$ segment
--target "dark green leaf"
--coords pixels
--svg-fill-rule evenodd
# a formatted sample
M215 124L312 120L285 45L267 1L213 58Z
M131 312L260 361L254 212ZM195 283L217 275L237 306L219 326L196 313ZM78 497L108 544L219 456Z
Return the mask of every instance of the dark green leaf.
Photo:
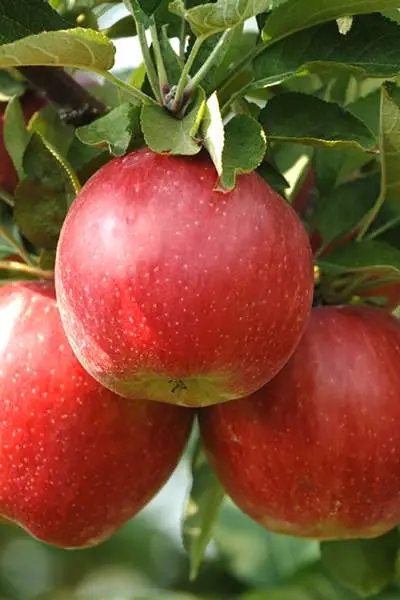
M374 135L377 140L379 139L380 116L381 90L379 89L372 93L360 98L356 101L348 105L347 107L355 116L366 124L368 128Z
M50 105L47 105L35 114L29 125L29 130L38 133L50 143L62 156L66 157L74 135L74 128L65 124L61 119L58 112L54 106Z
M131 15L127 15L119 20L103 31L108 37L112 39L116 39L135 36L137 32L136 31L136 25L134 19Z
M76 135L82 142L90 145L99 146L107 144L111 153L115 156L123 156L127 150L132 138L140 135L140 108L130 103L125 103L112 110L104 116L85 126L81 127L76 130Z
M345 16L367 13L371 13L387 9L398 8L398 0L342 0L334 2L331 0L288 0L279 6L273 11L267 20L263 29L263 38L265 41L274 40L290 36L298 31Z
M209 3L189 9L186 8L183 0L173 0L169 6L170 10L188 21L193 31L197 36L206 35L210 35L233 27L256 15L265 11L270 7L270 0L218 0L214 3Z
M348 588L364 596L374 595L385 588L396 576L396 565L400 544L399 532L395 529L384 535L373 539L339 541L335 542L326 542L321 544L322 559L331 574Z
M323 237L324 246L348 233L353 231L362 220L366 212L372 208L379 194L379 175L370 177L346 183L334 189L329 196L324 197L323 200L318 203L312 225L319 233Z
M0 102L8 101L13 97L18 97L23 95L26 89L26 81L18 80L11 76L9 72L2 70L0 73Z
M196 154L202 149L196 137L205 111L205 93L200 89L194 105L183 119L178 119L167 113L164 108L156 106L143 106L141 116L141 124L144 137L147 145L156 152L169 152L173 154L190 155Z
M219 188L226 191L233 189L235 185L237 175L250 172L256 169L262 163L266 150L266 141L264 133L259 123L253 118L243 115L237 115L230 120L225 128L225 139L222 160L223 171L219 181Z
M162 0L138 0L138 3L143 11L144 12L148 15L152 15L161 3Z
M251 586L269 586L276 585L292 576L301 569L313 564L319 559L319 546L318 542L270 533L240 511L227 499L224 504L214 531L214 541L229 571L240 580Z
M34 133L31 138L24 155L23 165L27 178L20 183L16 191L14 216L15 220L25 237L36 246L51 250L55 249L62 224L67 212L68 207L75 195L75 192L68 174L63 167L38 134Z
M264 128L267 139L293 142L318 146L364 148L369 149L373 147L375 143L374 137L367 127L351 113L334 103L329 103L310 95L293 92L289 92L275 97L270 100L260 114L260 121Z
M46 1L42 0L0 0L0 44L7 44L30 35L39 33L45 30L49 31L54 30L66 29L71 25L52 9Z
M297 74L303 75L310 72L328 72L331 78L336 69L346 69L370 77L392 77L400 73L400 45L398 41L400 34L400 27L391 21L375 14L358 17L346 37L339 33L336 23L328 23L300 32L273 45L257 57L253 64L255 80L251 87L261 87L281 82Z
M54 270L56 257L56 251L54 250L43 250L40 255L39 265L41 269L48 270Z
M331 252L325 256L319 258L318 263L321 268L327 273L338 274L348 271L353 271L355 272L374 269L380 272L387 271L390 276L400 276L400 250L382 241L368 240L364 240L360 242L355 241L347 244Z
M4 133L4 141L7 151L11 157L19 178L22 179L24 175L23 164L23 156L30 139L30 134L26 128L24 116L20 103L17 97L14 97L8 104L5 112Z
M192 581L196 577L206 549L212 537L213 528L217 518L224 496L224 490L209 465L200 443L198 443L193 452L192 465L192 484L190 494L185 506L182 526L183 542L190 559L190 577Z
M182 65L180 60L178 56L174 50L168 37L166 28L164 27L161 32L160 39L160 45L170 87L177 84L181 74L182 69Z
M258 174L279 194L283 195L289 186L288 182L278 169L274 167L270 162L264 161L257 169Z

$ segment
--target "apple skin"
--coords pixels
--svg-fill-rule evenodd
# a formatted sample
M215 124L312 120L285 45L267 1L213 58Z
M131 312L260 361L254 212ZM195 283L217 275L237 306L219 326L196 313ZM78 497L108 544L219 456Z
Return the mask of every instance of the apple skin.
M37 538L47 543L67 548L78 548L95 545L109 537L126 521L137 513L162 486L174 470L190 433L193 417L191 409L138 400L129 402L102 387L82 369L69 346L61 325L53 283L19 282L0 288L0 515L20 525Z
M313 308L307 329L292 358L273 380L250 397L230 403L206 408L199 415L201 436L211 463L232 500L246 513L270 530L295 536L322 539L369 538L385 533L400 522L400 323L390 314L377 308L360 306L332 307Z
M61 315L67 336L78 359L88 372L105 386L127 397L138 397L184 405L199 406L235 399L256 390L275 375L291 355L303 332L311 307L313 288L313 272L310 248L306 232L292 208L255 173L239 176L235 190L228 193L214 191L218 176L207 154L189 158L160 155L143 148L121 158L114 159L98 171L85 185L69 211L60 236L56 262L56 286Z
M12 195L18 183L18 177L12 161L5 147L4 140L4 117L7 103L0 103L0 188ZM26 123L27 123L34 114L44 106L45 100L34 93L35 92L28 91L20 100Z

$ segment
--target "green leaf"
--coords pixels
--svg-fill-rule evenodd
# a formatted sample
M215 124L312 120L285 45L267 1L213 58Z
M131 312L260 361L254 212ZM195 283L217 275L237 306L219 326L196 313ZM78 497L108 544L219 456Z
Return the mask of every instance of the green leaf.
M184 546L189 556L190 564L190 579L195 580L207 547L211 539L214 526L225 494L223 489L210 467L200 443L197 443L193 453L192 464L192 484L190 494L185 506L182 527L182 533Z
M400 219L400 89L393 84L389 83L383 85L381 91L380 136L379 142L381 161L381 188L379 197L371 214L366 216L369 222L373 218L373 229L378 230L389 228L398 223Z
M255 81L251 83L252 88L269 86L286 80L297 74L328 72L331 78L335 70L346 70L369 77L394 77L400 72L400 45L398 41L400 34L400 27L391 21L375 14L358 17L346 37L339 33L336 23L328 23L300 32L269 47L254 60L253 64Z
M311 225L321 234L324 242L324 246L339 238L343 237L347 233L353 231L362 220L366 212L372 208L379 193L379 175L357 180L346 183L334 189L329 196L323 198L317 205L315 215Z
M39 265L41 269L48 270L54 270L56 257L56 251L54 250L43 250L40 254Z
M170 87L177 84L181 74L182 69L182 65L180 60L178 56L174 50L168 37L166 28L164 26L159 37L160 45Z
M16 190L14 215L15 220L21 231L30 242L37 246L51 250L55 249L58 239L58 235L70 204L76 194L68 174L55 156L48 148L44 140L37 134L33 133L24 155L23 165L27 178L20 183Z
M354 102L348 105L347 109L359 119L365 123L370 131L372 132L377 140L379 139L380 121L381 90L379 89L372 93L358 99Z
M185 9L185 4L183 0L173 0L169 6L170 11L187 20L196 36L211 35L235 26L254 16L267 10L270 6L270 0L218 0L214 3L209 3L189 9Z
M400 277L400 250L382 241L368 240L364 240L360 242L354 241L343 246L318 259L318 264L326 273L339 274L350 271L356 272L369 271L374 269L380 272L385 271L391 276Z
M4 131L4 141L6 149L9 154L10 155L19 178L22 179L24 175L23 164L23 156L30 139L30 135L26 128L24 116L20 103L17 97L14 97L8 104L5 112Z
M66 29L71 25L51 8L48 3L42 0L2 0L0 3L0 44L6 44L33 34L40 33L45 30L55 30Z
M138 3L143 11L144 12L148 15L152 15L161 3L162 0L138 0Z
M257 168L257 172L274 190L281 195L285 195L286 190L289 188L289 184L285 177L280 173L278 169L274 167L271 163L267 161L263 161L259 167Z
M51 105L47 105L34 115L29 124L29 130L37 133L54 147L63 157L67 157L70 146L74 136L74 127L67 125L62 121L56 108Z
M341 147L346 148L371 149L375 143L374 137L367 127L352 114L335 103L327 102L311 95L294 92L289 92L274 97L270 100L260 114L260 121L269 140L287 141L316 146Z
M315 178L320 195L329 195L335 186L343 183L357 172L364 166L374 160L371 155L361 150L349 148L333 148L320 146L315 148L313 161Z
M5 102L16 96L19 97L23 95L26 90L26 81L18 80L11 76L9 72L2 70L0 73L0 102Z
M204 118L201 130L204 144L212 159L219 176L222 174L223 168L222 161L225 137L224 126L219 106L217 93L215 92L207 100Z
M297 32L319 24L334 20L341 17L374 12L387 9L398 8L398 0L338 0L334 2L331 0L288 0L279 6L271 13L266 22L262 32L264 41L276 40L281 38L288 37Z
M395 84L388 83L382 87L381 110L381 137L380 144L382 167L382 189L381 193L384 197L384 202L396 203L400 217L400 89L395 86Z
M118 39L122 38L135 36L137 34L135 21L131 15L126 15L119 20L114 23L102 32L108 37L112 39Z
M373 539L326 542L321 544L322 559L329 572L344 585L350 589L364 596L368 596L376 594L385 588L396 576L396 565L400 544L399 532L395 529L384 535Z
M230 500L226 498L216 525L213 538L221 557L226 565L229 572L241 581L250 586L268 586L277 585L292 576L301 569L305 568L315 563L319 558L319 544L315 541L299 539L284 535L273 534L264 529L234 506Z
M222 158L223 171L219 181L219 189L228 191L234 188L237 175L251 172L257 168L263 160L266 150L266 141L264 132L258 122L254 119L245 115L237 115L230 120L225 128L225 140Z
M104 116L85 126L81 127L76 130L76 135L82 142L90 145L99 146L107 144L111 153L115 156L123 156L127 150L132 138L140 135L140 108L130 103L124 103L110 111Z
M205 111L205 93L200 89L195 102L186 116L182 119L178 119L168 114L164 108L156 106L143 106L141 114L141 122L142 130L147 146L156 152L170 152L171 154L186 155L193 155L198 153L202 149L196 137Z
M69 30L45 32L29 36L18 41L0 46L0 68L7 68L25 66L61 66L86 68L88 70L108 70L113 66L115 49L112 43L104 34L88 29L77 28Z
M135 21L140 24L147 28L151 25L151 20L148 14L142 9L141 2L138 0L124 0L125 5L134 17ZM152 3L152 0L149 1Z

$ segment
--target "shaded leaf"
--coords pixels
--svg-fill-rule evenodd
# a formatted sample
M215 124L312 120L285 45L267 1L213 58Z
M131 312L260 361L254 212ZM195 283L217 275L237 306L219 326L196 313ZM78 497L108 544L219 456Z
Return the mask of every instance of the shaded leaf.
M43 31L66 29L71 25L56 12L52 9L48 3L42 0L0 0L0 44L7 44L14 41Z
M216 520L225 494L223 489L210 467L200 443L199 442L193 452L192 465L192 484L190 494L185 506L183 519L182 530L184 547L188 553L190 562L190 576L192 580L196 577L206 549L212 537L213 528Z
M400 34L400 27L391 21L375 14L358 17L350 31L346 36L340 34L334 22L321 25L295 34L269 47L254 60L253 64L255 81L251 83L252 88L274 85L298 74L303 75L309 72L328 72L331 78L334 71L346 69L370 77L392 77L400 73L400 45L398 41Z
M17 97L14 97L8 104L5 112L4 129L4 141L6 149L11 158L20 180L24 177L23 163L23 156L30 139L30 135L26 128L24 115L19 101Z
M309 28L315 25L337 19L341 17L373 12L380 11L387 9L398 8L398 0L338 0L334 2L330 0L288 0L279 6L269 16L264 26L262 34L265 41L274 40L281 38L290 36L298 31Z
M400 250L382 241L368 240L364 240L360 242L354 241L343 246L318 259L318 264L326 273L338 274L349 271L360 272L367 270L369 271L374 269L380 272L387 271L390 276L400 277Z
M317 205L312 225L322 237L324 246L352 231L357 227L362 220L366 212L370 210L373 206L379 193L379 175L366 178L346 183L334 189L331 194L323 198Z
M352 114L335 103L324 101L314 96L295 92L288 92L271 99L260 113L260 121L265 131L267 139L294 142L303 144L320 145L332 147L350 147L362 149L371 149L375 143L374 137L367 127Z
M147 145L156 152L170 152L171 154L190 155L196 154L202 149L196 137L205 111L205 93L200 89L195 102L186 116L182 119L175 118L167 112L164 108L156 106L143 106L141 114L141 121L142 131Z
M94 121L88 125L81 127L76 130L76 135L82 142L90 145L99 146L107 144L111 153L115 156L122 156L126 152L133 136L140 136L140 108L130 103L124 103L110 111L104 116Z
M364 596L368 596L376 594L385 588L396 576L396 564L400 543L399 532L395 529L382 536L372 539L338 541L321 543L322 559L329 572L344 585L350 589Z

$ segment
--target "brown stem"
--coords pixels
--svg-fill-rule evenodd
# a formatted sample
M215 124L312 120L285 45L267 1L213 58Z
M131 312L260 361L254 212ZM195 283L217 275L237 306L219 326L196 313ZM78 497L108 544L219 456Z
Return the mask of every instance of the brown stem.
M38 89L44 93L49 101L57 105L63 109L63 117L64 121L77 127L87 124L106 113L107 109L105 105L91 94L63 69L58 67L41 67L32 66L28 67L20 67L19 70L24 77Z
M19 272L32 275L48 280L52 280L54 277L54 272L52 271L44 270L38 267L33 266L18 262L14 261L0 260L0 270L7 270Z

